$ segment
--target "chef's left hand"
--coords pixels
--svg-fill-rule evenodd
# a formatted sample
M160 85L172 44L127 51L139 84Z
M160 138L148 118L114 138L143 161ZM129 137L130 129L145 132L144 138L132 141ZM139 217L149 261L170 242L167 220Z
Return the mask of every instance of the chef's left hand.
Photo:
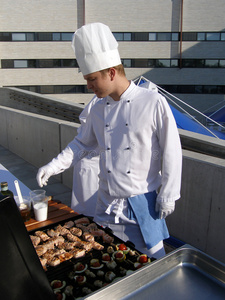
M171 202L157 202L156 200L155 211L158 212L159 212L159 219L165 218L172 213L175 209L175 201Z

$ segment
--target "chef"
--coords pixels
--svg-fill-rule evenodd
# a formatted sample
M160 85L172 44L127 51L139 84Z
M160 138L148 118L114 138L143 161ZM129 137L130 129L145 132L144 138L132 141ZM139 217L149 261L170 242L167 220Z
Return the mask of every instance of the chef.
M182 154L179 136L175 121L169 106L164 97L158 93L137 86L126 78L118 50L118 44L108 26L100 23L92 23L81 27L75 32L72 43L78 64L89 89L92 89L99 100L91 108L86 120L86 124L73 141L55 158L51 162L38 170L37 179L40 186L46 185L49 177L64 171L74 165L84 157L88 158L99 155L99 187L94 219L98 224L111 228L116 236L126 241L131 240L137 249L143 253L158 258L165 254L163 240L170 236L164 219L175 210L175 202L180 196Z
M74 166L73 171L73 182L71 202L71 208L80 214L83 214L90 217L94 217L95 207L96 207L98 187L99 161L99 156L94 153L93 151L92 155L87 156L89 157L84 157L77 162ZM81 125L78 129L78 133L83 130L85 126L87 117L89 115L91 108L99 99L95 95L92 100L87 104L82 112L79 117Z

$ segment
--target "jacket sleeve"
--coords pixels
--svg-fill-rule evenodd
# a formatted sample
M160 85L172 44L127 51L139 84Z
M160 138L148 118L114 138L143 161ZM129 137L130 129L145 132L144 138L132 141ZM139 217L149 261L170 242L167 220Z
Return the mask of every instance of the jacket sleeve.
M156 129L160 147L162 155L162 178L160 190L156 200L159 202L172 202L180 198L181 179L182 165L182 150L178 131L176 123L171 110L165 98L160 96L157 107L156 112Z
M94 97L84 109L79 117L80 121L81 121L81 125L78 130L78 134L57 157L53 158L51 162L48 164L54 171L55 175L60 173L71 167L77 163L81 158L88 156L90 157L98 155L96 144L97 143L92 128L92 119L90 115L91 109L98 99L97 97Z

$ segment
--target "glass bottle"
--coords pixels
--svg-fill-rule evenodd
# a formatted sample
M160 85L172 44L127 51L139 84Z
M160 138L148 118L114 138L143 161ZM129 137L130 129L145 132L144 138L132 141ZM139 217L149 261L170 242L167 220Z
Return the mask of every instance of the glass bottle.
M8 189L8 183L6 182L1 182L1 193L5 196L11 196L9 197L14 198L14 196L13 192Z

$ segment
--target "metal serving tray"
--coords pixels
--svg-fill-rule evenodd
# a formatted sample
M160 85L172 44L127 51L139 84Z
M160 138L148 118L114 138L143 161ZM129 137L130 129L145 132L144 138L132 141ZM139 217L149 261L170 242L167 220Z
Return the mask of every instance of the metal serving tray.
M130 275L84 298L89 300L96 299L100 300L103 299L111 300L152 299L156 300L169 299L180 299L184 300L205 299L211 299L216 300L221 299L225 300L225 264L223 264L195 248L189 245L184 245L184 246L172 252L161 259L155 261L151 264L142 268Z

